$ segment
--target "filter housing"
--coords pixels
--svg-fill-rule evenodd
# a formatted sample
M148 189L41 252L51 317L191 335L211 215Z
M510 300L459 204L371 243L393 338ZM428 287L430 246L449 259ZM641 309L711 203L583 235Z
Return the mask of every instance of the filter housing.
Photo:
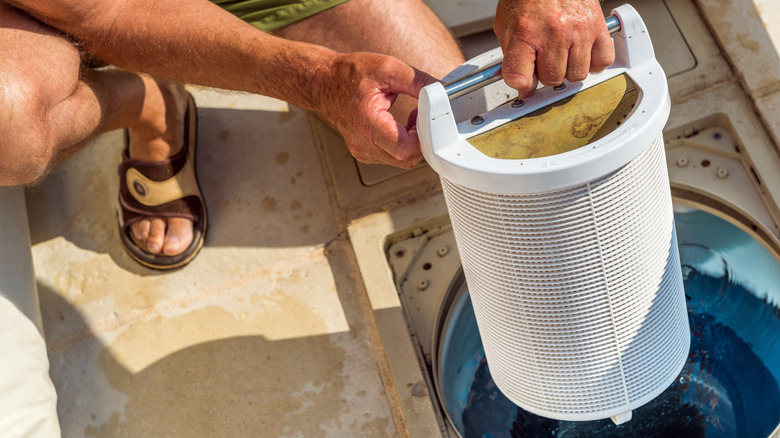
M579 83L566 83L565 90L541 89L518 109L506 104L480 115L484 123L456 122L442 84L430 84L420 95L418 127L424 157L440 177L491 374L498 388L519 407L536 414L562 420L593 420L612 417L616 424L630 419L631 411L657 397L680 373L688 354L690 338L662 135L670 105L665 76L655 57L644 23L630 5L614 9L622 29L613 35L617 58L612 67ZM580 148L547 157L523 159L495 159L469 145L469 139L621 74L627 74L639 89L639 99L625 122L601 139ZM501 57L494 50L480 59Z

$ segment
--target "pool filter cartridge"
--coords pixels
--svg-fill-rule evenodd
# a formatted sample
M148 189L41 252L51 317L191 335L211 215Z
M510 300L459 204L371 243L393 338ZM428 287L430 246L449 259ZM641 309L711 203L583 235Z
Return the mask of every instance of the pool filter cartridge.
M518 406L537 415L563 420L593 420L611 417L617 424L631 419L631 412L663 392L681 372L688 354L690 338L662 134L671 106L665 75L657 61L645 25L632 6L625 5L613 10L611 29L616 51L616 62L605 71L590 75L585 81L538 89L532 97L512 99L486 112L456 120L451 101L454 88L437 83L424 87L419 100L418 129L424 157L440 178L491 375L499 389ZM502 59L498 48L462 65L457 71L484 70Z

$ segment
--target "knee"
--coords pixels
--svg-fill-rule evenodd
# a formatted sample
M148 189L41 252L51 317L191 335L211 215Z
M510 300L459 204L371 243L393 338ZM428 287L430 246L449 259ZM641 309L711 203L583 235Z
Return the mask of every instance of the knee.
M64 36L11 7L3 7L0 0L0 55L0 59L9 58L14 62L0 63L0 186L30 184L40 179L52 164L55 153L59 149L56 122L50 119L51 109L74 93L79 80L80 54L70 41Z
M32 185L41 180L47 173L51 166L52 160L52 155L47 153L43 148L30 148L25 140L29 140L29 137L20 142L13 136L3 136L6 138L0 139L0 187L7 186L28 185Z
M34 90L26 83L7 81L0 82L0 152L0 186L21 185L32 184L43 177L51 165L56 147L52 138L49 134L50 128L46 122L46 101L38 90Z

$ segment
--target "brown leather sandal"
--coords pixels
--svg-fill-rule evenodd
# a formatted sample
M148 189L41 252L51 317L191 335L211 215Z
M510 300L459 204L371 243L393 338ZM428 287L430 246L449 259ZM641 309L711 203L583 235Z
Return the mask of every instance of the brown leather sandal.
M195 151L197 136L197 111L192 96L188 94L188 106L185 118L184 147L174 156L158 162L144 162L129 157L129 139L126 132L126 143L119 168L120 186L117 216L122 244L130 256L143 265L154 269L163 270L179 268L190 262L202 248L207 228L207 210L197 181L195 161L196 157ZM174 256L147 253L134 242L130 234L130 225L149 216L158 217L180 217L192 220L194 225L192 243L183 253Z

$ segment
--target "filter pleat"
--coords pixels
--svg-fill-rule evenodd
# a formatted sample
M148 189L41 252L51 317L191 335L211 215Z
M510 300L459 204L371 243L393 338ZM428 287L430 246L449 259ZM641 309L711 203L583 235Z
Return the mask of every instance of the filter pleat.
M690 342L662 139L660 135L645 151L624 166L584 184L556 191L530 194L496 194L473 190L442 177L442 184L491 373L497 385L509 399L528 410L557 418L594 419L626 409L667 387L684 363Z

